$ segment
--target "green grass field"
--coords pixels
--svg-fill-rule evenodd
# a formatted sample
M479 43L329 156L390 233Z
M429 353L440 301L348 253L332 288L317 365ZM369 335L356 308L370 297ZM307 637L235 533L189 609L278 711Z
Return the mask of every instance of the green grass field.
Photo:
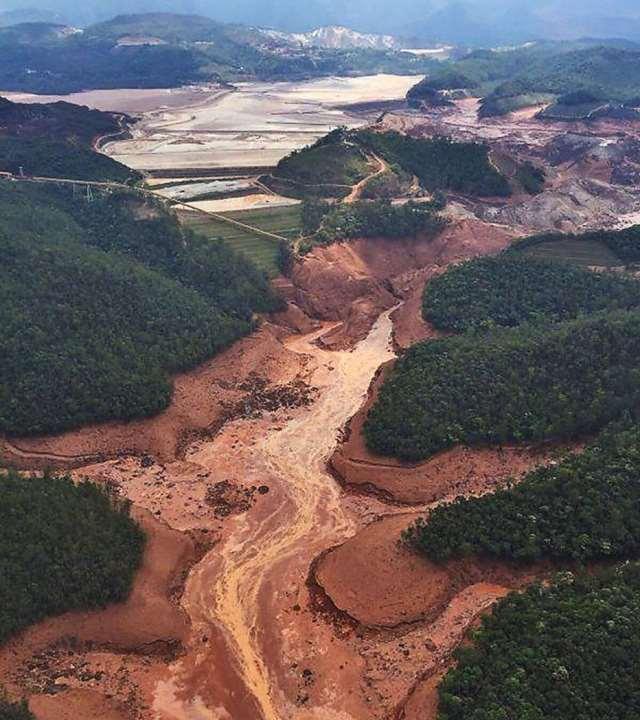
M580 266L599 266L610 267L622 265L621 261L617 258L605 244L596 240L577 240L569 238L565 240L556 240L542 243L521 251L530 256L552 260L564 260Z
M273 277L279 273L277 264L278 242L216 219L203 213L187 212L180 212L180 219L191 229L208 237L221 238L235 249L251 258L256 265ZM292 240L301 232L301 214L300 205L295 206L275 207L220 213L233 219Z

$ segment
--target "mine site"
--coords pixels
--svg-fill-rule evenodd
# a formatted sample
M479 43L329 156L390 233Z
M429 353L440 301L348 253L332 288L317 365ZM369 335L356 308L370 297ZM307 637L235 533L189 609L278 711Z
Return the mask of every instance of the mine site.
M78 27L60 23L51 11L0 10L0 158L0 317L8 339L0 367L0 638L0 720L383 720L632 719L638 711L640 636L640 435L638 430L640 325L640 46L632 39L567 38L519 42L479 34L476 42L459 41L452 26L421 38L326 27L307 32L164 13L110 16Z

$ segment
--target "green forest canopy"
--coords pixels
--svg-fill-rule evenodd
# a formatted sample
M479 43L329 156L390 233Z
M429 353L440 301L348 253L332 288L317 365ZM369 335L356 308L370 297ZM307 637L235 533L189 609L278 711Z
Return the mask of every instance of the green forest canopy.
M35 720L34 716L29 710L27 705L24 701L16 703L11 702L6 696L0 687L0 720Z
M26 478L11 471L0 476L0 577L0 643L27 626L44 618L72 610L89 610L128 598L135 574L141 562L145 539L142 531L130 517L128 503L115 497L104 488L86 481L75 485L70 478L49 476Z
M617 274L597 273L563 263L507 252L495 257L477 258L451 268L426 284L423 300L423 317L438 329L460 332L476 329L489 329L494 326L512 327L526 322L553 323L604 310L630 309L640 305L640 282Z
M3 352L0 356L0 431L20 435L56 432L91 422L140 417L160 411L171 401L170 373L196 366L253 328L253 313L278 309L281 303L270 291L267 280L243 257L233 252L225 244L185 232L163 208L128 194L100 195L94 203L74 202L69 189L49 189L0 181L0 210L4 223L0 233L0 323L3 328Z
M280 161L272 176L265 179L273 189L297 197L342 197L348 194L351 186L363 179L372 172L366 159L373 154L385 160L394 174L406 178L415 175L425 189L431 192L453 191L483 197L511 195L511 189L507 178L490 162L488 146L473 142L457 142L445 137L415 138L392 131L378 132L367 130L349 131L339 128L325 136L312 145L295 152Z
M336 129L309 146L298 150L294 150L291 154L280 160L271 177L267 180L276 190L283 182L282 193L298 197L342 197L349 193L351 186L364 179L370 172L366 155L356 143L347 141L345 132L341 129Z
M0 96L0 172L38 176L129 183L142 179L139 173L94 150L94 142L101 137L121 132L126 117L64 102L46 103L14 103Z
M0 96L0 134L15 137L70 141L77 145L90 147L96 138L117 133L121 130L122 115L93 109L63 101L48 103L19 103Z
M437 203L416 203L410 202L400 205L393 205L387 200L334 204L311 201L305 201L302 212L305 231L311 244L327 245L336 241L353 238L383 237L388 238L409 238L420 234L431 237L436 235L445 225L445 221L437 215L443 204Z
M630 424L610 428L581 453L568 455L561 462L541 467L527 473L521 481L480 497L461 498L433 509L427 518L419 521L410 528L405 537L414 547L436 562L446 561L453 557L480 555L527 562L548 559L582 562L640 557L640 425Z
M382 387L365 423L364 432L368 446L375 452L417 462L459 443L469 444L531 441L582 436L596 431L636 406L640 398L640 312L618 312L559 323L548 330L530 326L492 331L479 337L471 334L415 344L397 363Z
M564 574L549 586L534 585L523 593L512 593L498 603L492 614L484 617L481 628L472 635L473 644L459 649L456 654L458 664L447 673L439 688L440 699L438 720L506 720L513 719L543 720L635 720L640 712L640 569L636 563L595 576Z
M548 102L558 96L578 99L589 94L597 104L610 101L635 105L640 85L640 52L613 41L584 40L573 42L537 42L507 51L489 50L474 50L459 60L446 61L431 69L426 78L409 90L408 97L410 104L417 105L424 101L432 104L440 92L462 89L482 98L480 114L484 116L499 115L543 102Z
M490 161L488 145L472 142L457 142L445 137L423 138L415 138L392 131L384 132L377 132L369 130L362 130L353 132L353 137L365 148L374 152L392 165L397 165L407 172L418 177L423 187L430 191L452 191L482 197L507 196L512 193L506 177L499 172Z
M39 138L17 138L0 136L0 172L7 172L17 175L22 173L28 176L62 178L76 180L123 183L132 183L140 178L139 174L107 156L69 142ZM86 189L79 185L78 191L83 193Z

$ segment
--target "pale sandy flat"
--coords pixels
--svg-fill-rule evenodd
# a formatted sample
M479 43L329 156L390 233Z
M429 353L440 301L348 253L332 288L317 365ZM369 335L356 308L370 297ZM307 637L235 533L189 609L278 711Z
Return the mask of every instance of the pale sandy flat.
M253 194L248 196L210 200L194 201L189 203L190 206L209 212L223 212L274 207L290 206L300 204L300 200L265 194Z
M82 105L98 110L131 113L145 112L165 107L183 107L203 99L226 91L215 85L204 85L165 89L111 89L84 91L65 95L42 95L22 92L6 91L0 90L0 95L14 102L31 103L45 103L61 101Z
M170 174L174 170L189 168L271 167L292 151L308 145L338 126L357 127L368 122L368 118L351 114L337 106L355 103L402 99L409 88L419 80L419 76L376 75L356 78L329 78L300 82L265 83L255 82L239 84L236 90L223 92L216 88L196 93L194 89L182 89L184 104L169 102L164 95L159 95L157 108L149 108L135 127L131 139L109 143L103 150L118 161L138 169L162 170ZM124 104L127 91L118 91L124 95L120 99ZM81 96L76 102L88 102Z
M619 216L616 225L616 229L624 229L636 225L640 224L640 212L634 212L632 213L624 214Z

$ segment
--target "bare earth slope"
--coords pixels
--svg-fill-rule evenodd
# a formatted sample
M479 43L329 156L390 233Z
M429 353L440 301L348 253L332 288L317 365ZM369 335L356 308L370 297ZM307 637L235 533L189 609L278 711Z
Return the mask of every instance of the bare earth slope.
M0 680L14 696L27 695L38 720L60 718L126 720L425 720L435 717L436 683L468 629L497 598L550 570L542 566L523 573L499 564L465 563L436 568L398 543L399 534L417 514L459 494L480 494L556 455L557 447L455 448L413 467L367 453L360 432L365 411L375 395L378 369L394 361L395 351L436 335L420 316L423 284L454 262L503 249L513 237L531 230L613 224L617 214L640 211L638 191L620 181L635 173L637 128L602 126L570 129L581 138L568 148L560 141L567 128L535 122L526 114L478 124L473 101L462 101L455 109L419 115L400 111L386 114L382 124L418 135L444 131L462 139L487 138L503 152L551 165L545 192L533 198L520 193L508 200L481 204L454 196L446 210L452 222L437 239L360 240L314 249L296 265L291 279L276 282L291 304L285 314L265 320L258 331L193 372L177 377L172 405L155 419L90 427L61 436L3 441L3 459L24 468L63 467L112 485L131 500L152 533L146 563L129 604L81 617L64 616L37 625L0 650ZM216 137L216 127L198 127L192 113L203 107L212 122L231 96L190 98L192 106L147 116L141 136L110 151L134 154L140 163L184 165L184 154L201 153L201 130L212 147L235 153L235 136ZM276 156L291 142L290 132L273 137ZM169 122L190 141L176 150ZM248 132L242 158L255 155L254 136ZM155 158L150 134L160 132L159 156ZM235 103L254 99L237 92ZM313 98L315 106L333 101Z
M179 377L172 406L155 419L131 423L112 423L50 438L15 440L5 446L5 456L27 468L58 463L102 482L108 482L179 533L190 533L209 549L188 575L179 612L173 604L161 613L149 606L134 629L148 638L119 646L113 624L102 622L103 635L64 625L64 618L39 625L14 642L22 673L0 664L0 681L8 683L13 693L27 692L39 720L48 720L60 707L77 708L77 720L94 717L98 706L106 717L181 719L216 716L224 718L384 718L402 703L422 672L432 620L437 623L434 607L454 616L476 616L478 601L446 611L442 598L455 603L446 583L415 627L372 632L338 613L310 571L316 559L383 516L401 524L407 521L406 510L369 495L346 494L325 469L343 426L361 408L377 368L392 359L393 318L402 318L403 334L419 325L418 304L396 309L402 295L415 295L423 279L461 258L498 250L509 241L507 231L473 221L453 225L435 242L411 240L398 245L372 240L313 251L294 274L293 286L284 287L307 313L322 320L320 329L298 336L291 327L309 331L314 325L295 308L254 334L198 370ZM317 389L305 402L266 403L264 388L287 388L293 381ZM189 621L160 646L151 638L167 635L152 629L176 612ZM72 654L74 670L62 665L59 644L66 634L76 638ZM409 579L433 572L405 554L402 567ZM414 617L421 602L419 594L395 609L403 617ZM27 669L43 652L47 659L36 688ZM140 642L161 652L147 661L129 651ZM406 642L426 649L406 663ZM504 589L482 591L480 607ZM388 663L404 660L398 674L387 672ZM424 508L424 498L414 499L415 511ZM391 579L386 575L374 587L382 588ZM123 710L119 703L123 695L131 699ZM383 556L399 552L390 546Z

